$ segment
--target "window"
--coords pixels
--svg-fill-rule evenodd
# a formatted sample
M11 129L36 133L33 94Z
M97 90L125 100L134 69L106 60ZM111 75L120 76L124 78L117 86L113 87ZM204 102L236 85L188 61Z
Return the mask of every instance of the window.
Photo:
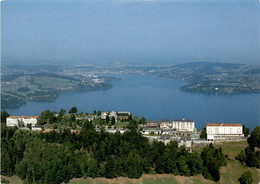
M183 123L181 123L181 129L185 129L185 124Z
M211 133L212 131L211 127L210 129L209 127L208 132Z
M215 133L218 134L219 132L219 128L215 128Z
M238 128L237 131L238 134L241 134L242 133L241 128Z

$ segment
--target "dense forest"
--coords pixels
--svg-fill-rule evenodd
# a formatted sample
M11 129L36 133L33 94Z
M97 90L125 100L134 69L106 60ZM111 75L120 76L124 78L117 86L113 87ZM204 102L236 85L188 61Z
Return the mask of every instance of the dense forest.
M65 129L61 132L42 133L29 131L20 130L16 128L9 128L2 122L1 129L1 158L2 162L1 167L1 174L7 176L17 175L27 183L57 183L68 182L71 178L88 177L101 177L112 178L121 176L125 176L131 178L138 178L144 173L171 173L175 175L182 175L189 176L203 173L204 177L217 181L220 179L219 168L226 164L225 156L222 152L221 148L217 149L212 145L205 147L201 154L195 153L191 153L184 147L178 147L178 142L171 142L165 146L164 143L155 141L151 143L134 128L123 134L118 133L110 134L103 130L96 132L91 122L85 122L84 126L79 134L71 134L70 131Z

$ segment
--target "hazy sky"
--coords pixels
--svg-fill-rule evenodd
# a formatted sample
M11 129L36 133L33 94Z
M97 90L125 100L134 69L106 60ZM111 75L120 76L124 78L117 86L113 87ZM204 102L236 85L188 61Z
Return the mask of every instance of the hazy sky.
M47 61L57 62L61 61L88 62L130 62L134 63L143 62L173 64L182 62L203 61L214 61L240 63L260 64L260 4L258 0L150 0L60 0L30 0L6 0L1 4L2 58L2 63L17 62L40 62Z

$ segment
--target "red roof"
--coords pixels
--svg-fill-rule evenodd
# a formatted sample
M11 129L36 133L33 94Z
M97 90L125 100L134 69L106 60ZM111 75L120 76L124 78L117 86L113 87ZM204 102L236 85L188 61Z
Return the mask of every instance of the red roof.
M52 132L52 130L43 130L42 133L48 133Z
M29 119L33 118L37 118L40 116L9 116L8 118L16 119L20 118Z
M237 123L210 123L206 124L206 126L243 126L241 124Z

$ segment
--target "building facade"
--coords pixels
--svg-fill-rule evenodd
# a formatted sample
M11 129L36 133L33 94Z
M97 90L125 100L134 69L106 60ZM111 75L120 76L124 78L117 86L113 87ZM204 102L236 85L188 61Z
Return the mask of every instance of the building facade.
M32 124L30 125L35 126L37 124L38 120L38 116L8 116L10 117L6 118L6 125L9 126L19 126L19 124L23 126L27 126L27 124Z
M241 124L223 123L207 123L206 126L207 140L213 140L230 139L234 139L244 137L243 131L243 127Z
M172 125L171 120L165 119L164 119L160 121L160 128L163 129L167 129L172 128Z
M155 120L149 120L147 121L146 122L146 127L156 128L160 126L159 122Z
M105 120L107 115L108 115L108 112L102 112L101 115L101 119L104 120Z
M120 116L125 117L123 116L127 117L130 116L131 113L129 112L119 112L121 111L117 112L118 116Z
M113 117L114 117L116 123L117 121L117 113L115 111L112 111L111 113L110 111L109 118L111 122Z
M174 129L177 131L186 131L191 132L195 131L195 121L191 120L183 119L179 119L181 120L173 120L172 127Z
M130 115L132 114L129 112L117 112L118 118L120 120L128 120Z

